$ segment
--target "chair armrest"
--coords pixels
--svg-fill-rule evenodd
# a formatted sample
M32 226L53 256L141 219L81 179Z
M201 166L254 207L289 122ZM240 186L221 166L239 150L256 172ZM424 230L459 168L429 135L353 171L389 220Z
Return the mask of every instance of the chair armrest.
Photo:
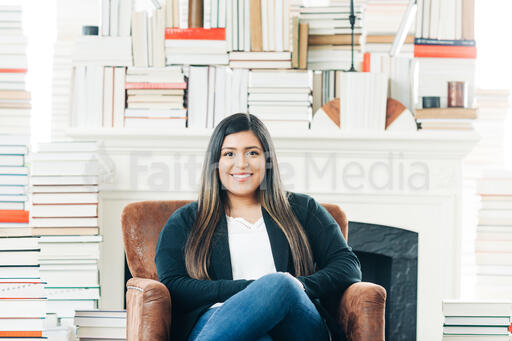
M340 303L339 312L339 321L349 341L385 341L385 313L386 291L382 286L367 282L359 282L351 285L344 293Z
M130 278L126 285L127 289L126 297L127 317L127 341L165 341L169 340L170 334L171 312L171 306L170 295L167 288L161 283L152 279L140 278Z

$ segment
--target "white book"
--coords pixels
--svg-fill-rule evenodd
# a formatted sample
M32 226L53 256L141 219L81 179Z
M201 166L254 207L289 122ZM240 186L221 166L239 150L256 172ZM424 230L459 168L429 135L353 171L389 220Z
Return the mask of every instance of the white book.
M54 313L58 314L59 318L63 317L67 317L71 318L75 316L74 315L75 310L82 309L97 309L97 300L75 300L71 301L65 300L47 300L47 312Z
M101 10L101 35L104 36L109 36L110 34L110 11L111 1L113 0L101 0L101 5L102 3Z
M207 112L205 126L207 128L213 128L214 118L215 95L215 83L216 71L215 73L216 68L211 65L208 69L208 91Z
M277 29L276 26L276 4L274 0L267 0L268 22L269 47L270 52L271 51L277 51L276 44L276 37L275 33Z
M88 287L48 287L48 285L45 289L45 297L51 300L100 300L100 286Z
M127 117L125 120L125 128L134 129L182 129L186 128L186 120L179 118L156 118L134 117Z
M5 251L0 251L0 265L15 265L19 266L26 265L36 265L40 263L38 263L39 249L34 249L30 250Z
M287 69L291 68L291 61L230 61L229 66L233 68L256 69Z
M189 95L188 128L205 128L207 107L208 75L208 67L190 67L189 90Z
M125 89L126 68L122 67L114 67L113 93L113 127L119 128L124 126L124 114L126 94Z
M444 300L442 304L442 311L445 316L511 316L512 308L512 302L505 300L497 301L499 300L470 300L466 301L460 300Z
M105 317L75 316L74 320L76 325L80 327L81 326L96 327L126 327L126 317L115 318L113 317Z
M181 54L166 55L166 64L176 64L199 65L225 65L229 64L229 58L227 54Z
M102 127L109 128L113 127L113 104L114 98L113 100L114 92L114 68L109 66L104 68L103 96L102 124Z
M222 0L225 2L226 10L226 23L225 25L226 39L228 51L234 50L233 45L233 29L234 31L233 24L233 7L232 0Z
M3 175L28 175L28 168L26 167L14 167L4 166L0 166L0 174ZM0 192L1 194L1 190Z
M15 185L20 186L28 185L28 176L24 175L1 175L0 173L0 186L8 185L9 186Z
M275 25L274 37L275 41L275 50L278 51L283 51L284 49L284 42L283 35L284 29L283 10L284 12L283 6L283 2L282 0L280 1L276 1L275 4L275 11L274 15Z
M232 51L234 52L230 52L229 57L230 61L287 61L291 60L291 53L286 51L284 52L238 52Z
M66 176L85 175L83 176L98 175L98 170L99 164L97 160L91 159L92 160L60 161L37 161L32 163L31 168L31 176L48 176L57 175L57 174Z
M39 282L39 268L38 264L33 266L17 266L19 267L13 266L0 266L0 278L7 280L12 279L37 279Z
M26 187L24 186L4 186L0 187L0 194L5 195L14 196L18 196L25 197L26 189Z
M243 19L244 27L244 51L251 51L251 43L250 22L250 0L243 0L243 4L244 8L243 12L244 20Z
M119 9L118 32L118 36L123 37L130 37L131 25L132 2L132 0L120 0Z
M24 155L0 155L0 165L5 166L12 166L16 167L23 166L25 162L25 158Z
M87 243L83 242L80 243L76 242L58 243L44 242L46 243L39 243L41 251L40 254L39 259L67 259L71 257L77 257L85 259L99 259L100 255L99 244L98 242L91 242Z
M298 117L302 117L311 113L311 107L307 106L285 106L281 107L271 106L249 105L249 112L256 115L272 115L277 113L281 115L297 115Z
M103 337L108 338L123 339L126 335L126 327L109 327L105 328L97 327L89 327L83 326L78 328L77 335L80 338L99 338Z
M239 0L231 0L232 6L232 51L236 51L240 50L240 45L241 47L239 36L240 36L239 19L240 16L238 4Z
M33 185L98 185L98 176L85 175L83 176L30 176L30 184Z
M38 218L42 218L65 217L97 217L98 214L97 209L97 204L76 204L60 205L56 204L46 205L42 205L38 204L32 206L31 213L32 217Z
M132 118L164 118L168 119L175 118L177 119L186 117L186 109L166 109L154 107L149 109L143 108L126 108L125 119ZM168 104L163 106L169 108Z
M510 325L510 316L445 316L444 321L444 325L456 325L461 326L465 325L470 326L495 326Z
M19 318L25 318L23 317L31 318L44 317L46 314L46 299L2 299L0 302L0 318L7 318L15 316Z
M226 67L218 66L220 67L216 67L215 78L214 94L215 98L214 100L213 127L215 127L224 117L226 110L225 98L226 96L226 73L228 72Z
M262 34L262 43L263 51L269 51L269 40L268 19L268 1L266 0L260 0L261 2L261 12Z
M12 279L8 280L4 279L0 279L0 297L5 298L5 297L14 298L41 298L46 297L44 291L44 287L45 283L42 282L38 279L27 280L19 279L14 280ZM0 319L0 330L2 330L1 323L2 319Z
M218 18L217 27L222 28L226 28L227 12L227 1L229 0L218 0ZM227 36L227 32L226 30L226 34Z
M458 335L462 334L479 335L509 335L507 326L443 326L443 334L454 334Z
M70 204L93 203L98 203L98 193L89 193L85 192L81 193L32 193L32 204L63 204L67 203Z
M307 87L311 87L312 83L312 75L311 71L277 71L260 70L256 71L251 71L249 75L249 87L284 87L289 88L298 87L302 88Z
M285 102L304 101L311 101L312 99L311 94L291 93L250 93L248 99L250 101L281 101ZM294 105L291 102L290 105Z
M22 250L39 249L38 243L39 239L38 237L0 237L0 250Z
M103 310L77 310L75 316L78 318L86 317L95 318L117 318L121 319L122 318L126 319L127 315L125 310L105 310L101 309Z
M37 228L37 227L41 228L48 227L98 227L98 218L94 217L90 218L84 218L80 217L80 218L67 217L51 218L39 218L31 217L30 223L33 227Z

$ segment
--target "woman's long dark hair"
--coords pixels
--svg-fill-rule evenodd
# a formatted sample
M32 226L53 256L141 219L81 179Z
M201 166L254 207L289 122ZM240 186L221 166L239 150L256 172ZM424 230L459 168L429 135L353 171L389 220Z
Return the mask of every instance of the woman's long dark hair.
M229 205L226 192L222 187L218 171L218 164L224 139L228 135L244 131L252 131L258 138L263 148L266 161L265 175L259 187L258 194L260 203L266 210L278 225L286 237L290 246L296 276L312 274L313 270L313 262L311 250L308 240L303 228L293 213L282 185L274 147L268 131L262 122L255 115L238 113L227 117L220 122L214 130L209 142L203 165L201 184L198 202L198 209L196 219L189 235L185 249L185 260L187 271L190 277L198 279L210 279L207 269L208 267L211 241L216 227Z

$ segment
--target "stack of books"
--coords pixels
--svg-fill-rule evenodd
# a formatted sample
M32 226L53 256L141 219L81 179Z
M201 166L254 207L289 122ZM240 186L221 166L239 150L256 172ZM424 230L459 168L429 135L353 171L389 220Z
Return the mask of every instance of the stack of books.
M165 33L165 52L167 65L179 64L194 65L225 65L229 64L228 47L226 40L226 33L224 28L213 28L209 29L201 28L190 28L186 29L172 28L166 28Z
M128 128L186 128L187 111L184 98L187 85L184 74L181 67L171 67L150 69L142 68L128 68L127 73L125 86L128 95L124 126Z
M41 277L47 284L46 292L50 299L48 303L48 312L55 313L59 316L62 324L71 324L75 309L96 309L99 294L98 253L98 243L102 240L98 233L98 185L99 163L96 152L98 145L94 142L56 142L39 144L39 152L32 155L31 166L31 182L32 204L31 217L32 233L41 237L39 246L43 251L39 257L40 273Z
M371 131L385 131L388 80L385 73L361 73L347 72L340 74L340 129L349 131L360 130ZM371 101L367 100L371 97Z
M335 6L315 7L302 7L300 13L299 18L300 24L308 24L309 38L308 36L307 68L314 70L340 70L350 68L351 62L351 27L349 22L350 8L350 1L340 1ZM356 16L354 40L355 48L355 68L360 69L360 64L362 60L362 55L360 47L361 41L364 41L364 4L356 2L354 10Z
M30 229L28 225L28 203L27 190L29 181L28 170L26 166L28 149L28 137L9 135L0 135L0 236L8 236L31 235Z
M512 299L512 293L510 289L512 285L512 172L503 170L486 170L477 183L477 192L481 198L481 208L478 213L478 222L476 234L475 251L477 269L476 280L476 292L479 297L496 299L501 298Z
M48 299L48 311L57 314L61 325L72 325L74 310L79 309L89 309L97 307L100 296L100 290L97 265L99 260L100 254L99 246L102 239L98 234L93 236L41 236L39 240L40 254L39 261L41 265L41 276L46 280L45 295Z
M0 276L0 339L5 340L46 340L43 334L46 310L46 301L43 290L44 283L37 277L10 277ZM17 246L23 247L23 243L13 243L8 247ZM4 261L3 255L2 257L0 262ZM0 245L4 243L0 240Z
M30 135L30 126L31 98L30 93L26 91L25 78L27 71L27 59L26 50L27 40L22 31L22 10L21 6L2 6L0 9L0 116L0 134L11 134Z
M312 71L306 71L293 70L285 71L260 71L254 70L249 72L248 107L249 113L256 115L271 129L279 129L283 130L296 129L304 130L309 128L312 116Z
M149 12L145 9L137 9L132 13L131 20L131 35L133 50L133 65L137 67L165 67L165 50L164 41L165 19L164 8L153 10ZM141 5L139 2L137 5Z
M403 17L405 14L410 0L368 0L365 12L365 29L366 33L363 48L364 52L371 53L372 57L382 54L389 54L394 39ZM400 54L411 57L413 52L414 35L415 31L414 19L409 28L404 44L400 50Z
M74 322L77 328L77 335L79 339L84 341L93 339L96 340L126 340L126 311L92 310L77 310L74 318Z
M480 136L480 141L466 158L465 162L479 167L496 168L503 167L505 163L505 137L506 121L510 111L510 90L506 89L476 89L475 96L478 109L478 118L473 125Z
M508 301L475 301L445 300L443 303L443 313L445 317L443 328L443 341L454 341L458 340L471 341L486 341L490 340L501 341L509 341L511 326L512 302Z
M477 109L463 108L430 108L428 109L417 109L415 112L415 117L420 124L422 130L473 130L473 124L477 116Z

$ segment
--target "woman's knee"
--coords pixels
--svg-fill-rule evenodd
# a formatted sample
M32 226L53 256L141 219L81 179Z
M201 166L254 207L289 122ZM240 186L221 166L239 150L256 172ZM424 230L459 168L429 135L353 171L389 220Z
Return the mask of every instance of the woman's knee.
M256 283L258 282L269 290L269 291L283 295L290 292L294 292L298 293L303 291L301 284L291 275L287 273L280 272L276 272L264 276L254 282Z

